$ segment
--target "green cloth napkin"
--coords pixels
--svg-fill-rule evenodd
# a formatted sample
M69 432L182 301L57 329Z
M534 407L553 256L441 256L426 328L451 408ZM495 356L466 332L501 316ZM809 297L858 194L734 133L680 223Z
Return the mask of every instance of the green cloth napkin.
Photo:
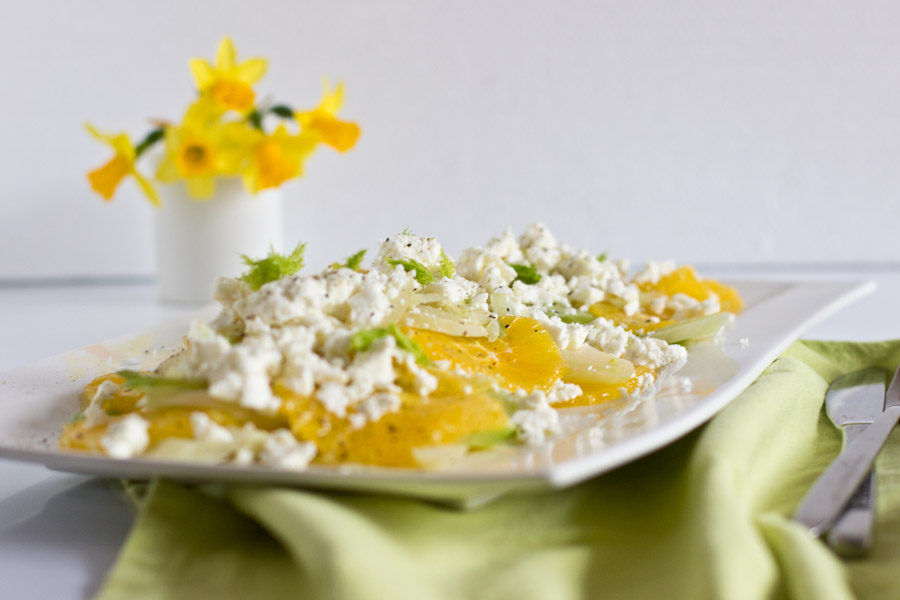
M826 385L840 374L872 364L894 369L900 359L900 341L866 344L801 341L772 364L755 383L706 426L653 455L571 489L538 495L505 498L476 511L462 512L413 500L285 489L233 486L216 496L161 480L150 486L133 531L99 595L100 600L229 598L436 599L512 600L598 598L633 599L832 599L900 597L900 433L893 433L878 462L878 507L875 548L866 559L844 562L788 518L808 488L839 451L840 435L821 410Z

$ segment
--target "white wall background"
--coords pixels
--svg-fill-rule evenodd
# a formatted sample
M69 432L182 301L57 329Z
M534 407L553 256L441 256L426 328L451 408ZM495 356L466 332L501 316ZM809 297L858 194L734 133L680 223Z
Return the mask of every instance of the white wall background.
M312 262L319 266L406 227L441 238L454 253L503 229L540 219L571 243L620 256L711 262L900 262L900 33L900 3L893 1L638 1L549 2L545 0L476 2L355 1L90 1L0 1L0 129L4 143L0 144L0 278L152 273L152 210L128 183L111 206L89 193L83 173L107 160L107 151L84 134L82 122L141 135L147 116L179 117L192 92L186 61L191 56L211 57L222 34L233 35L241 57L268 56L271 71L258 90L299 105L316 103L323 74L346 80L345 116L361 123L364 133L356 150L340 156L324 148L307 164L307 177L287 186L287 238L309 240Z

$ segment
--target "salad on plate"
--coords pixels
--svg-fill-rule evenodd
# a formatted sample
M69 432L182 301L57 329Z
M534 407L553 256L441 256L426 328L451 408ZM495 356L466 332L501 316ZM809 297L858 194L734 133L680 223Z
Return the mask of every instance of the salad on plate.
M653 261L633 272L627 263L558 243L546 226L532 223L517 239L510 230L451 259L436 239L405 232L386 239L369 262L363 250L313 275L302 274L304 247L255 260L245 256L247 271L238 278L220 278L214 295L222 310L212 321L194 320L185 335L183 346L151 372L119 371L97 377L83 390L81 412L61 431L60 448L129 459L141 456L301 470L313 465L359 464L395 468L436 469L476 452L546 444L560 434L560 411L627 398L637 401L655 394L665 382L689 387L691 381L676 375L687 359L687 346L697 340L714 339L743 307L736 290L711 279L700 279L691 267Z

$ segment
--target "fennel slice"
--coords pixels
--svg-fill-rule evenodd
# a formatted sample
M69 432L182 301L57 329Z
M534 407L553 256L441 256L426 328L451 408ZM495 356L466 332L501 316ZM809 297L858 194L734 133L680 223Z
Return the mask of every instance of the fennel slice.
M618 384L627 381L634 373L634 365L629 361L601 351L589 345L585 345L577 350L562 350L562 357L569 369L564 378L567 382L577 384Z

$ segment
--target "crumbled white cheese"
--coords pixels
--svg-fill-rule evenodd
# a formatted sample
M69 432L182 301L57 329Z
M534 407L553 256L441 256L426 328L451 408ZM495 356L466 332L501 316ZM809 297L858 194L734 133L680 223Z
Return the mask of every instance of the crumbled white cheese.
M576 384L566 383L559 379L552 387L547 394L548 402L552 404L573 400L583 394L582 388Z
M544 391L536 390L530 394L520 390L512 397L520 408L513 413L510 420L516 429L520 439L529 444L540 444L545 442L549 436L557 435L560 431L559 414L550 405Z
M387 261L392 260L402 260L411 259L417 261L431 271L439 271L443 256L442 248L436 239L408 234L398 234L383 243L374 261L375 268L386 272L394 269Z
M525 231L520 237L519 242L526 259L540 269L547 270L554 268L561 258L561 253L555 238L551 232L543 224L535 223L526 227Z
M716 313L720 312L720 303L718 297L713 293L707 300L699 301L683 293L677 293L672 296L667 298L666 305L666 310L671 311L673 320L682 320ZM659 314L664 311L660 311L655 314Z
M234 434L229 429L218 424L214 421L205 413L197 411L190 414L190 421L194 438L203 441L228 444L234 443L235 439Z
M246 337L241 344L233 346L222 358L217 366L208 376L210 396L226 400L235 401L247 408L264 411L276 411L282 403L273 395L270 384L270 378L278 373L282 362L282 355L271 336L267 335L255 335Z
M542 276L536 284L526 284L520 281L514 282L511 287L516 302L522 305L544 307L560 303L568 304L567 296L570 290L563 276L556 274Z
M657 316L662 314L666 309L667 304L669 299L667 295L662 294L654 296L648 305L649 312L653 315Z
M655 384L659 381L652 373L644 373L636 378L634 388L630 391L623 387L618 390L623 398L628 398L639 399L648 396L654 392Z
M400 383L425 398L439 387L434 369L466 374L466 367L439 360L426 368L416 363L412 354L399 348L393 335L382 335L362 351L354 336L365 330L405 324L404 317L414 313L418 319L463 326L467 335L486 336L491 342L503 336L500 317L511 315L529 317L541 322L562 350L576 350L586 345L651 368L663 378L685 362L685 349L654 338L642 338L602 317L583 323L567 323L559 317L584 316L589 306L608 301L630 315L642 312L656 320L673 313L675 320L718 312L721 304L715 294L701 302L680 293L670 297L655 291L641 291L638 284L655 284L675 267L670 263L648 263L634 278L628 278L628 261L599 260L595 255L560 244L543 224L532 224L517 239L509 229L483 246L462 251L453 277L441 276L446 258L438 241L403 233L383 242L368 272L335 267L314 275L291 275L254 289L240 279L224 278L217 283L215 296L222 306L221 314L209 324L199 321L191 325L184 350L163 363L157 371L163 376L206 379L210 396L273 415L282 403L272 389L274 383L300 397L316 399L324 409L359 428L401 408ZM283 468L303 468L315 454L314 444L298 442L287 429L270 435L251 426L240 430L221 427L200 411L190 417L195 438L224 442L231 436L235 449L232 460L245 464L253 461ZM551 403L570 401L583 393L580 386L558 382L549 392L514 393L519 406L510 419L524 441L538 444L559 430L558 416ZM101 386L85 413L87 419L106 419L101 403L118 389L113 385ZM431 272L434 280L424 285L416 281L416 273L390 261L415 260ZM511 265L534 267L540 277L528 284L520 280ZM658 379L649 374L639 377L637 394L651 390Z
M709 298L705 300L700 302L700 309L703 316L717 313L721 311L720 300L716 294L712 294Z
M554 270L568 279L585 279L594 283L599 287L604 287L609 279L614 278L619 279L621 275L617 268L611 263L597 260L596 257L585 251L574 251L564 244L560 246L561 257Z
M511 264L515 264L522 263L525 259L519 244L515 238L510 228L507 228L504 233L500 236L492 238L485 246L485 252L494 255Z
M415 391L419 396L426 397L438 389L438 379L427 370L419 366L412 355L407 354L405 358L404 363L407 369L413 377L413 386Z
M317 446L312 442L299 442L288 429L278 429L267 436L259 456L259 460L262 465L274 468L294 470L301 470L306 468L317 452Z
M576 350L584 344L593 329L588 325L573 323L565 323L557 316L550 317L539 311L535 311L531 316L542 323L547 330L552 336L560 349L567 350Z
M113 458L127 459L146 451L150 441L149 432L150 423L139 415L132 413L110 423L100 443L106 453Z
M395 339L391 336L385 336L374 342L368 351L357 353L347 370L350 380L349 386L351 397L355 400L361 400L376 391L393 390L395 375L393 364L395 356L399 357Z
M358 406L359 414L363 415L366 421L377 421L385 414L399 410L401 403L400 397L396 393L383 392L372 395L361 402Z
M251 465L255 459L255 455L253 450L249 448L238 448L234 453L231 463L241 466Z
M642 338L632 337L624 355L626 359L638 365L643 365L655 369L661 369L686 360L688 351L682 346L668 344L662 340L650 337Z
M214 291L214 299L224 307L229 308L252 292L251 287L245 282L238 278L222 277L217 280Z
M589 279L576 276L569 280L570 293L568 295L571 301L583 306L588 307L604 300L606 294L603 290L593 285L593 282Z
M98 387L94 395L83 412L84 419L87 426L95 426L104 424L109 420L109 416L103 407L104 402L120 392L121 386L114 382L109 380L104 380Z
M363 328L376 326L384 322L393 307L384 281L376 278L366 278L347 302L350 309L349 320Z
M472 298L478 292L479 288L478 284L463 277L455 276L451 278L445 277L435 281L425 287L423 291L427 294L433 293L440 295L441 299L439 303L445 305L458 305ZM485 297L482 301L486 300L486 294Z
M635 283L642 284L649 284L654 285L658 283L662 277L672 272L676 267L675 263L671 261L648 261L640 272L637 273L633 279Z
M608 283L605 289L607 293L623 301L624 303L623 310L627 316L632 316L637 312L640 306L640 293L638 288L633 284L627 284L620 279L611 279Z
M457 274L475 282L490 292L505 287L516 278L516 271L500 257L486 252L477 246L463 251L456 265Z
M347 415L347 408L352 404L352 398L348 392L348 389L342 384L329 382L321 385L316 393L316 397L326 410L338 416L343 417Z
M173 378L207 378L212 371L218 368L224 357L231 352L231 346L226 338L218 334L204 321L198 319L191 322L186 339L186 346L184 350L174 355L165 361L159 366L158 371L163 376Z
M589 331L587 340L590 344L598 349L616 357L621 357L627 348L629 341L636 337L623 328L601 317L593 320L589 325Z

